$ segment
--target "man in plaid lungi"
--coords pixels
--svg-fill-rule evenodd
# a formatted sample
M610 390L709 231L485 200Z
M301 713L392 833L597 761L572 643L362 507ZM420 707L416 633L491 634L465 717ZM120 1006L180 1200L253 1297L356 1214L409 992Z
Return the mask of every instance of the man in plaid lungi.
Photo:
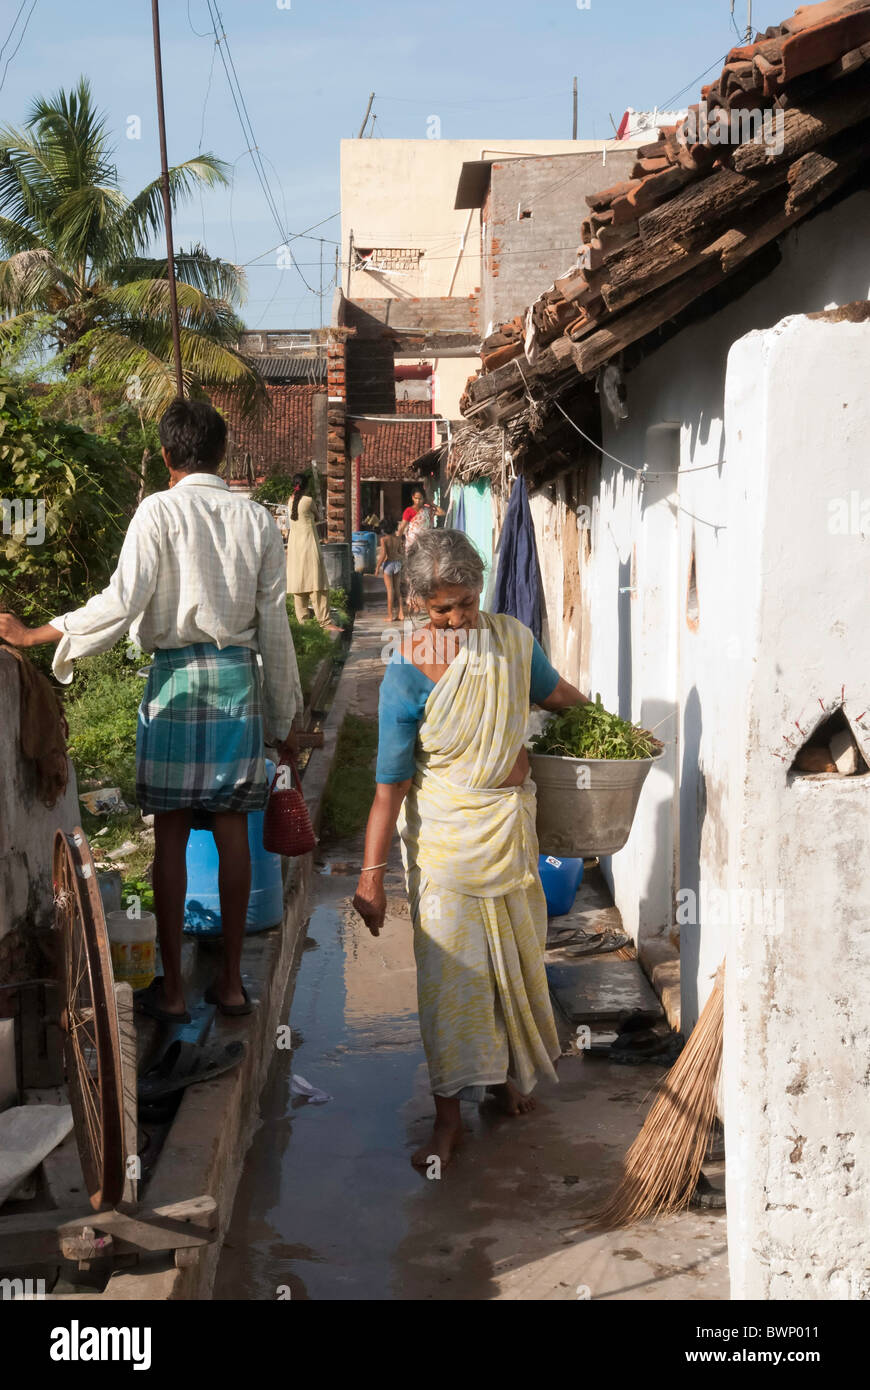
M206 996L228 1015L251 1012L240 969L251 877L246 814L266 804L264 742L279 747L282 754L295 751L294 721L303 703L286 609L284 549L278 528L266 508L233 494L217 471L225 454L227 427L219 413L206 403L179 399L170 406L160 422L162 454L169 473L169 490L146 497L133 516L110 585L81 608L30 630L10 614L0 614L0 637L16 646L57 643L53 669L61 683L70 683L73 659L109 649L127 630L142 649L153 653L137 731L137 797L142 812L154 814L155 848L153 882L163 973L138 1000L146 1012L162 1021L187 1019L181 974L181 945L186 887L186 848L191 827L211 827L219 854L219 886L224 942L223 968Z

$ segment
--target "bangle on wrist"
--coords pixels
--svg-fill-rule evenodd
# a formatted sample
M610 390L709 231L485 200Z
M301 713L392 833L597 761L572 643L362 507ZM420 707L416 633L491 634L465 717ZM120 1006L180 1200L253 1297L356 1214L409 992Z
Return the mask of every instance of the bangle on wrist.
M387 867L387 863L385 860L383 863L371 866L364 866L360 872L363 873L380 869Z

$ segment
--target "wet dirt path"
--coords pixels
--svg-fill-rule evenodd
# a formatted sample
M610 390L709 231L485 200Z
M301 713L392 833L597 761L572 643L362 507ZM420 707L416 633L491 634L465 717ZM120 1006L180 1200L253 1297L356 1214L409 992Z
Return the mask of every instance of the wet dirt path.
M414 1171L409 1156L427 1136L432 1104L416 1016L416 989L410 924L397 851L387 877L388 915L382 936L373 940L349 906L363 847L360 838L326 850L318 863L308 933L289 1012L294 1050L278 1050L261 1106L262 1122L247 1158L214 1290L215 1299L426 1300L727 1299L728 1289L724 1217L719 1213L692 1213L609 1235L589 1233L583 1217L614 1181L620 1158L638 1130L648 1093L662 1072L652 1064L630 1067L570 1055L560 1063L560 1083L539 1088L537 1112L511 1120L485 1107L463 1106L467 1135L461 1152L439 1180ZM381 617L369 609L358 622L353 646L367 658L356 701L358 712L371 712ZM291 1092L293 1073L332 1097L319 1105Z

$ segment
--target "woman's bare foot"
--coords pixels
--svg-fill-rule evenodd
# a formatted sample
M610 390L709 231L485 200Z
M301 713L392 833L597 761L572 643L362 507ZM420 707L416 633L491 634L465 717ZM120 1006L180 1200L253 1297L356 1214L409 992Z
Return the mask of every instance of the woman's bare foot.
M448 1164L462 1140L462 1129L461 1120L455 1123L436 1120L430 1139L413 1154L411 1161L415 1167L426 1168L433 1157L438 1157L442 1169Z
M512 1081L508 1080L505 1083L487 1088L494 1097L504 1113L513 1116L529 1113L536 1108L536 1102L533 1096L522 1094Z

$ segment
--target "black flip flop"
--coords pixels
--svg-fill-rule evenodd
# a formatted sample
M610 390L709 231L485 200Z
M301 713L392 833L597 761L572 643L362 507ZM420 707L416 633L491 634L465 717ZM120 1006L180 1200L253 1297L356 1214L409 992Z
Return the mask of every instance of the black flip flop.
M221 1002L216 993L214 986L209 986L204 995L205 1002L214 1005L222 1015L229 1017L239 1017L251 1014L255 1007L250 998L246 989L242 987L245 1003L237 1005L228 1005Z
M167 1024L185 1024L191 1021L191 1014L186 1010L182 1013L171 1012L161 1008L157 1002L158 995L163 985L163 976L154 978L147 988L134 992L134 1005L136 1009L159 1022Z
M177 1039L150 1072L137 1080L137 1096L140 1103L147 1105L160 1098L173 1094L190 1085L212 1079L239 1065L245 1054L245 1044L238 1040L216 1047L206 1047Z

